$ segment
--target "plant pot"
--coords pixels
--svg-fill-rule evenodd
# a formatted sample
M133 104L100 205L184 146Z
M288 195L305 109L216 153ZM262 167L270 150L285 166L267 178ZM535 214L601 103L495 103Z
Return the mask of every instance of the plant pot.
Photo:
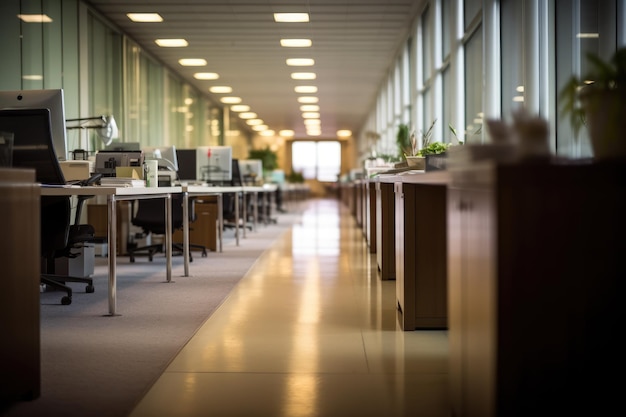
M445 153L426 155L425 160L425 171L443 170L447 169L446 168L447 158L447 154Z
M601 160L626 158L626 105L626 89L619 89L613 90L586 88L580 92L580 99L584 107L587 126L595 159Z
M425 158L420 156L406 156L406 160L408 167L417 170L424 170L425 168Z

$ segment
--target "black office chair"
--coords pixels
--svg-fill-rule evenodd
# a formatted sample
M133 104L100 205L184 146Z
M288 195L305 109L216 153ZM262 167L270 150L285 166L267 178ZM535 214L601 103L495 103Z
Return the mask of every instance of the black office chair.
M142 199L137 200L138 206L135 214L132 219L132 224L142 229L146 235L165 235L166 231L165 220L165 207L162 199ZM164 243L160 243L139 247L132 247L128 249L128 254L130 258L130 262L135 262L136 256L147 256L151 262L156 253L164 253ZM172 220L172 231L183 228L183 198L182 194L173 194L171 214ZM205 246L194 244L189 244L190 254L190 261L193 261L192 250L200 250L203 258L207 256L207 250ZM189 199L189 221L190 223L196 220L194 199ZM172 250L182 254L183 250L183 243L172 243Z
M93 279L89 277L78 277L55 274L55 265L57 257L78 257L77 248L93 239L95 234L92 226L79 224L82 206L85 200L92 196L80 196L74 222L71 218L71 196L41 196L41 244L42 266L41 283L66 292L67 295L62 298L61 303L68 306L72 300L72 289L65 284L69 282L82 282L87 284L86 292L90 293L94 292ZM25 109L0 110L0 131L13 132L13 167L34 168L37 181L45 185L64 185L65 181L53 145L50 113L49 109Z

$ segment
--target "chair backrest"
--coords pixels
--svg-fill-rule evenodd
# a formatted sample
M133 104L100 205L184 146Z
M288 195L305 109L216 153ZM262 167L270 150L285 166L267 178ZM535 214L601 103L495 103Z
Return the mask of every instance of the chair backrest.
M234 186L242 186L243 184L243 177L239 166L239 162L238 159L233 158L231 161L232 170L231 185Z
M12 163L13 167L33 168L36 172L36 180L43 184L66 184L54 149L51 126L50 109L33 109L23 108L21 109L10 109L0 110L0 131L13 133L13 152Z
M143 199L137 200L137 209L135 214L132 219L132 224L143 229L146 232L157 234L165 234L165 204L163 199L159 198L157 199ZM183 198L181 194L172 194L171 208L172 226L172 231L183 228ZM193 222L195 216L192 203L189 212L189 220Z

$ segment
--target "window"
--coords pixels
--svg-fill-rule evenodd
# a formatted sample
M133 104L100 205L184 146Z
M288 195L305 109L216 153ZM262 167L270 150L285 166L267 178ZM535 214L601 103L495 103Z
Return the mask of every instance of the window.
M324 182L336 182L340 173L341 165L341 144L337 141L295 141L292 146L292 168L294 172L300 172L305 179L314 179Z

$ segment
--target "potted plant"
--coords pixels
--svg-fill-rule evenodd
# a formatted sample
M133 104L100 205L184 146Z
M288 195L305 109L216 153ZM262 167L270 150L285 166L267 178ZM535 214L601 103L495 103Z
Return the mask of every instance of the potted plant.
M431 124L428 130L422 134L421 142L422 142L421 150L419 149L417 139L414 132L411 133L410 138L410 148L405 151L404 156L409 167L420 170L424 170L426 166L426 159L424 154L422 154L422 150L430 146L432 139L433 129L437 119L435 119Z
M568 118L575 134L579 132L583 126L587 125L595 159L601 160L619 158L626 158L626 141L623 137L626 126L626 47L617 50L609 61L605 61L595 54L587 54L591 69L583 78L573 76L558 94L561 102L561 115Z
M250 149L248 159L258 159L262 161L262 166L265 177L269 176L274 170L278 168L278 158L276 153L269 148L267 145L264 149Z

